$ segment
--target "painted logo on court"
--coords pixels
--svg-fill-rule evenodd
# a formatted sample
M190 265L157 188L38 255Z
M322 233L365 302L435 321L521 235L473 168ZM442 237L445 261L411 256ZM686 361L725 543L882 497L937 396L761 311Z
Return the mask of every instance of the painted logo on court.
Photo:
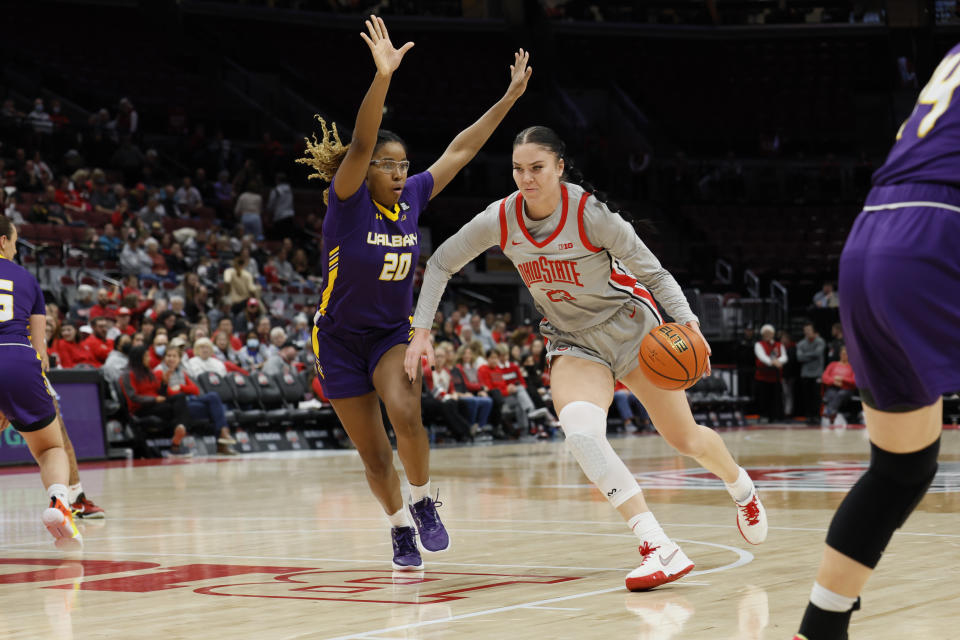
M54 558L0 558L0 585L53 582L40 588L129 593L147 593L177 589L191 590L197 594L234 597L422 605L457 601L489 590L529 584L552 585L578 580L580 576L439 572L402 572L368 569L351 570L280 566L194 564L165 567L153 562L92 560L62 560Z

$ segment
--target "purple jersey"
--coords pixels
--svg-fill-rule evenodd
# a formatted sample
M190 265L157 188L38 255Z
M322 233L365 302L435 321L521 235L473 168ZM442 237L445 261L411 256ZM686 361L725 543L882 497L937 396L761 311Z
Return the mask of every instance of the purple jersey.
M0 344L22 344L29 345L29 320L31 315L45 315L45 301L38 282L26 269L7 259L0 258Z
M397 205L392 210L374 201L365 183L361 185L357 192L345 200L339 200L331 183L327 214L323 223L324 256L322 270L325 285L315 318L316 326L325 332L342 328L357 332L373 329L389 329L408 322L413 304L413 280L419 257L418 219L429 200L434 182L430 172L423 172L410 177L406 182Z
M960 44L951 49L937 68L920 94L914 110L898 131L896 141L883 166L873 174L873 185L884 186L905 183L935 183L960 186L960 103L951 99L955 90L960 84Z

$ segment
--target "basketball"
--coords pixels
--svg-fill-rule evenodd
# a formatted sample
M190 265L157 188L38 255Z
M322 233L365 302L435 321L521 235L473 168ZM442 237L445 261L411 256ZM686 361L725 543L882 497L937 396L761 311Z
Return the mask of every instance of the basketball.
M698 381L704 372L708 361L707 345L698 333L686 326L675 323L667 323L656 328L647 334L642 341L638 358L642 369L647 378L657 387L667 390L689 389Z

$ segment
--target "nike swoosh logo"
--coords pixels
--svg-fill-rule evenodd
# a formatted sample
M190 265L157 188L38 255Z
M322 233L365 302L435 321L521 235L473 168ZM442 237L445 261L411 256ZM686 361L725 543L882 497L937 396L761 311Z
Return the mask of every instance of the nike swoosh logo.
M666 559L661 555L659 557L660 562L665 566L669 564L677 553L678 553L679 549L675 549Z
M522 242L512 241L512 245L518 245L522 244Z

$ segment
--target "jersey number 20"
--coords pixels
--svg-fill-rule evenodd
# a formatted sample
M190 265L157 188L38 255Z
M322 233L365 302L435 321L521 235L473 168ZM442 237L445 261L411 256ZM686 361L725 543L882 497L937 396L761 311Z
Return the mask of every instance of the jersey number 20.
M390 252L384 255L384 264L379 279L382 281L401 281L406 277L410 269L411 265L412 253L400 253Z
M8 293L0 293L0 323L8 321L12 319L14 315L14 305L13 296ZM0 278L0 291L13 291L13 281Z

